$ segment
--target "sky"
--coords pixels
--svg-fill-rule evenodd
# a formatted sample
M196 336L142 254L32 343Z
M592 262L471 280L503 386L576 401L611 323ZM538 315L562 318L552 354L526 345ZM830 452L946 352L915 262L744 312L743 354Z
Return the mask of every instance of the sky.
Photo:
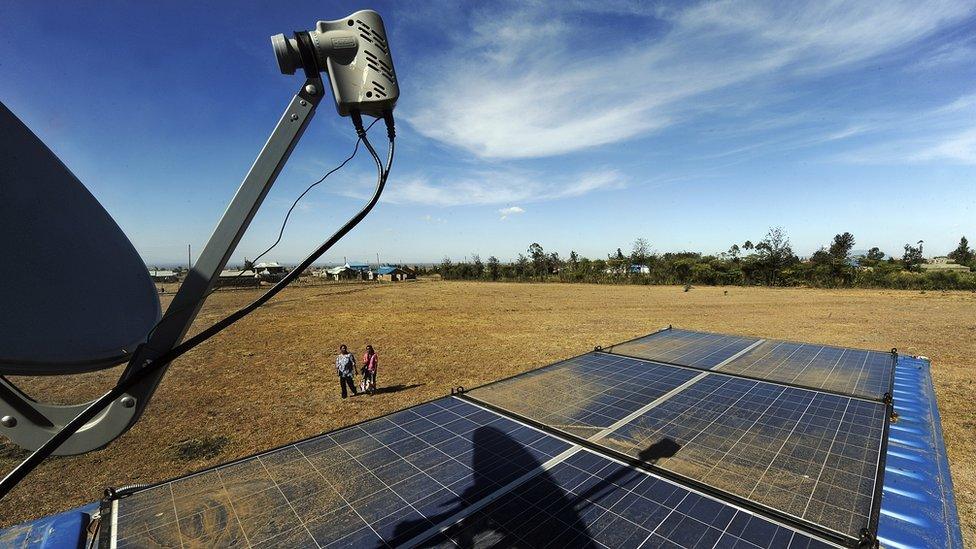
M323 257L323 262L430 262L481 255L511 260L535 241L558 253L601 257L644 237L654 250L720 252L748 239L757 242L773 225L785 228L798 255L809 255L841 231L853 232L858 250L876 246L899 257L905 243L924 240L926 255L945 254L965 235L976 240L976 5L973 1L799 2L560 2L225 2L9 2L0 7L0 99L51 147L113 216L150 266L185 262L187 243L199 252L303 77L279 73L268 37L312 27L319 19L339 19L363 7L375 9L384 17L401 90L397 110L397 155L386 193L372 215ZM287 209L304 188L349 155L356 140L351 122L337 115L329 97L322 104L230 262L254 256L273 242ZM358 209L370 192L376 172L363 154L306 196L292 216L281 244L265 259L296 263Z

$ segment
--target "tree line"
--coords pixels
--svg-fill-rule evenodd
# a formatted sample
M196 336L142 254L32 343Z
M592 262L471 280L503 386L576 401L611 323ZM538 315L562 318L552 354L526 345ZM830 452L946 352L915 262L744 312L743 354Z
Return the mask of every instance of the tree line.
M862 254L852 255L855 238L849 231L838 235L806 260L801 260L794 252L787 234L781 227L774 227L756 244L749 240L732 244L727 251L717 254L690 252L653 253L650 242L643 238L636 239L627 254L619 247L605 258L590 259L573 251L565 258L554 252L545 250L541 244L533 243L512 262L502 262L493 255L483 261L477 253L459 263L445 257L442 263L428 268L427 274L440 274L443 279L509 281L547 281L600 283L846 287L871 287L913 289L951 289L976 290L976 253L971 249L965 236L961 238L958 247L947 256L959 264L969 267L969 272L942 270L923 271L923 241L905 245L899 258L874 247Z

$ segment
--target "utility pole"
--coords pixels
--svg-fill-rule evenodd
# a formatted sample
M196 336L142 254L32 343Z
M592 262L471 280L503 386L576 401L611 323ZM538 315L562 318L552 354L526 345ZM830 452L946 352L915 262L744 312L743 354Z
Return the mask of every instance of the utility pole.
M379 255L380 254L376 253L377 265L378 267L380 264L380 262Z
M188 259L187 264L187 271L190 272L188 271L192 268L191 259L191 244L188 244L187 247L188 252L187 259Z

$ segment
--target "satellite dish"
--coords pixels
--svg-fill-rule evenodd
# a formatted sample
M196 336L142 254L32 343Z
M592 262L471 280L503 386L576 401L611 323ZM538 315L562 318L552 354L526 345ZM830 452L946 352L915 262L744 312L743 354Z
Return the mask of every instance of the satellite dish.
M142 260L121 229L86 188L25 124L0 102L0 228L6 265L0 298L0 375L51 375L80 373L110 367L127 360L159 319L161 311L156 289Z

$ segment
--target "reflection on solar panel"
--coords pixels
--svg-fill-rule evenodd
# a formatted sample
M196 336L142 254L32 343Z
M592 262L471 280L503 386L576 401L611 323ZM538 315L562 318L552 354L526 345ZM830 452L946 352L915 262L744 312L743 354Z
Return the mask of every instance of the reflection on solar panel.
M724 372L736 373L808 387L880 400L891 391L894 367L894 357L892 353L777 341L765 341L720 369Z
M611 347L612 353L704 369L714 369L750 377L878 400L882 400L890 393L895 361L892 353L730 336L675 329L668 329Z
M858 537L861 528L869 527L875 494L875 485L886 418L885 404L718 374L618 357L613 369L632 373L648 368L656 379L673 379L645 401L645 406L606 413L607 403L599 399L577 401L571 416L602 419L584 431L571 423L566 431L670 472L846 536ZM564 421L562 416L551 413L544 403L580 384L589 376L586 368L563 372L556 366L469 391L465 396L559 430L553 419ZM539 397L535 379L551 369L561 373L550 377L547 394Z
M887 409L879 403L708 373L707 377L608 435L601 443L635 457L660 440L671 440L680 448L672 457L662 456L655 463L661 468L849 536L857 538L861 529L869 527Z
M335 546L399 544L432 528L436 521L498 490L568 448L570 444L456 399L446 398L199 474L158 485L117 501L113 528L118 547L245 546Z
M599 353L590 353L515 377L481 387L476 392L478 398L566 432L586 438L596 433L696 376L696 371L638 362L628 358Z
M673 329L664 330L633 340L612 346L611 351L615 353L705 369L710 369L722 363L758 342L759 338L755 338Z
M517 487L504 498L473 514L446 532L439 547L485 547L498 545L508 547L660 547L825 548L829 545L750 513L681 487L671 482L583 450Z
M326 547L443 546L486 547L499 543L561 546L658 546L668 542L683 547L711 545L746 547L828 547L804 533L606 458L456 398L446 398L211 470L157 485L113 502L107 546L128 547L240 546L245 547Z

